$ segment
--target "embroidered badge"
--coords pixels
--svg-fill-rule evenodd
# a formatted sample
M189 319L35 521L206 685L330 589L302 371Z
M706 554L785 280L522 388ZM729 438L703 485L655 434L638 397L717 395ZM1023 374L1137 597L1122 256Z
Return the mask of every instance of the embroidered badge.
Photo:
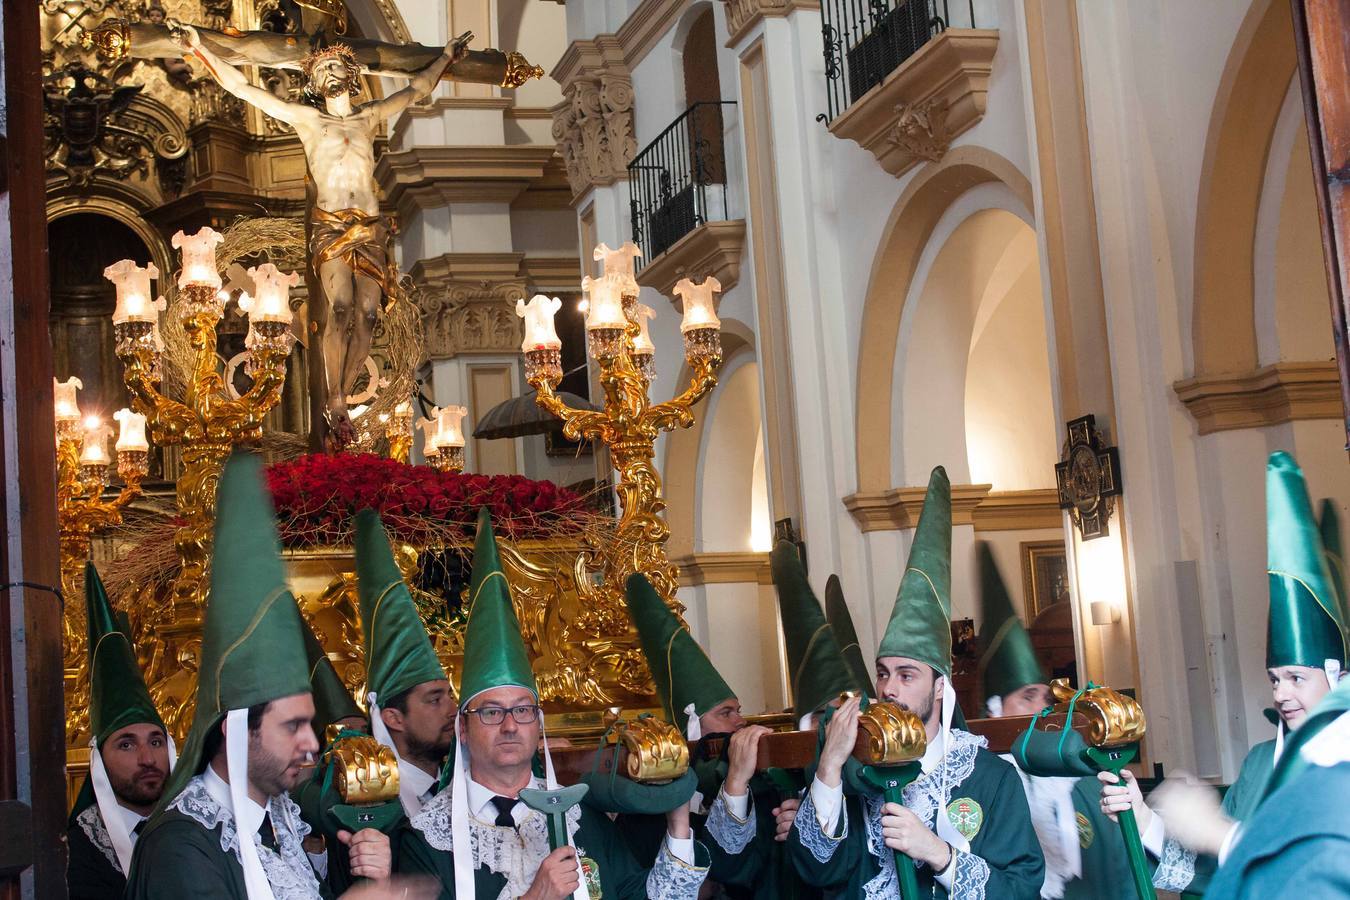
M582 856L579 860L588 893L592 900L599 900L602 896L602 888L598 864L592 858Z
M971 798L956 798L947 808L948 816L954 827L968 840L973 839L979 831L983 823L983 810L979 803Z
M1094 838L1094 831L1091 822L1085 814L1081 812L1076 812L1076 819L1080 848L1085 850L1089 848L1093 842Z

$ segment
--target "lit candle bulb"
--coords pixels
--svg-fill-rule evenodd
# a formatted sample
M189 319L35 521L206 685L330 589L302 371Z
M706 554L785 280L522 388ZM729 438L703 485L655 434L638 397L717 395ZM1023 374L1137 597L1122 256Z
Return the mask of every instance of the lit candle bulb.
M438 418L440 437L440 446L447 448L463 448L466 442L462 427L462 421L468 412L465 406L451 406L443 408L438 411Z
M432 417L428 418L422 418L417 425L424 431L424 439L423 454L429 457L439 452L444 445L442 437L438 410L433 409Z
M111 430L98 416L90 416L85 421L85 429L80 460L82 465L106 465L111 461L107 452L106 441Z
M640 332L633 342L633 353L637 355L654 353L655 347L649 332L649 320L656 317L656 311L644 304L638 304L635 313Z
M254 280L255 292L251 298L246 295L240 297L239 308L249 314L251 321L291 323L293 316L289 304L289 290L300 283L301 277L298 272L282 273L273 263L265 263L259 266L249 268L246 273Z
M626 329L627 321L623 308L619 281L607 277L596 279L587 276L583 281L583 290L588 296L584 310L586 315L585 326L586 330L591 331L602 329Z
M550 298L542 294L536 294L527 304L523 298L517 300L516 307L517 315L525 320L525 334L521 349L525 352L548 349L555 350L561 349L561 342L556 332L555 323L555 315L561 309L562 301L558 298Z
M159 277L159 272L152 263L142 268L130 259L125 259L106 267L102 275L115 285L117 300L112 319L115 326L129 322L156 322L158 310L164 308L151 301L151 280Z
M58 423L73 423L79 421L81 416L77 401L77 390L83 387L81 380L73 376L65 382L59 381L54 378L54 407L55 417Z
M119 424L119 434L114 449L119 453L130 451L148 451L149 445L145 432L146 426L146 417L127 408L123 408L114 413L113 417Z
M216 269L216 245L224 241L224 236L209 227L205 227L189 237L181 229L173 235L171 242L172 248L181 250L183 263L177 286L181 288L191 285L208 286L218 291L223 283Z
M716 314L713 293L722 291L720 284L715 277L707 277L702 283L696 285L686 277L674 286L674 293L683 299L683 317L680 332L685 333L695 330L720 328L720 320Z

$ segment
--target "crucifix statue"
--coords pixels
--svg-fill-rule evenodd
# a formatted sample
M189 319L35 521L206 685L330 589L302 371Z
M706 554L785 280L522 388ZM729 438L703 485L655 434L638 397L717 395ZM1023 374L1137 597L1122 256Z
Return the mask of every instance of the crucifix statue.
M514 87L544 73L516 53L468 50L469 32L438 48L331 37L323 27L313 35L211 30L173 22L131 24L110 19L88 34L87 43L108 57L159 57L176 53L199 59L223 89L295 129L305 152L310 186L307 225L311 293L310 318L319 330L310 387L327 422L330 447L343 448L357 439L346 402L364 368L380 310L397 292L400 275L392 256L390 223L380 213L375 178L374 140L381 123L430 94L442 77ZM249 82L238 65L302 69L306 102L287 100ZM354 105L363 72L411 79L408 85L379 100ZM327 15L339 34L346 29L345 9L335 5ZM307 10L331 0L310 0Z

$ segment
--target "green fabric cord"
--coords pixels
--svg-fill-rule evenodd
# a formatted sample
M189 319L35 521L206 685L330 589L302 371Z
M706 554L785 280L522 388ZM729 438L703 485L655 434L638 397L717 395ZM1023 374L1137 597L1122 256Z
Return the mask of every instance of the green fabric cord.
M367 677L367 691L375 693L380 706L387 705L387 700L423 683L447 679L395 559L387 533L377 513L370 509L362 509L356 516L354 548Z
M923 507L890 619L875 657L903 657L925 663L951 681L951 512L950 483L944 469L940 466L932 470Z
M1322 668L1328 659L1336 659L1344 669L1347 661L1345 628L1340 601L1323 551L1322 537L1312 510L1303 474L1291 455L1278 451L1270 456L1267 468L1267 519L1269 606L1267 667L1294 665Z

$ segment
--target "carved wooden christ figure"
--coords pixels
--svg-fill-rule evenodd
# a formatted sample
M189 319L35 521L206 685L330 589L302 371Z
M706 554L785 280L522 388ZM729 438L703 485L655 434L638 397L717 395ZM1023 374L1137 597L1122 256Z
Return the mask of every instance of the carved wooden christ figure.
M393 296L400 276L390 254L388 221L380 214L374 172L374 140L381 123L431 93L446 69L466 54L469 33L447 43L443 52L412 78L409 84L386 97L353 106L353 98L359 94L362 68L350 46L339 42L314 50L300 61L306 78L304 92L313 102L289 101L250 83L241 72L206 46L193 26L182 25L178 31L184 51L198 56L224 89L276 119L293 126L303 146L315 194L310 223L310 259L326 304L327 324L322 342L326 379L326 411L335 444L340 447L356 440L346 401L364 367L383 300Z

